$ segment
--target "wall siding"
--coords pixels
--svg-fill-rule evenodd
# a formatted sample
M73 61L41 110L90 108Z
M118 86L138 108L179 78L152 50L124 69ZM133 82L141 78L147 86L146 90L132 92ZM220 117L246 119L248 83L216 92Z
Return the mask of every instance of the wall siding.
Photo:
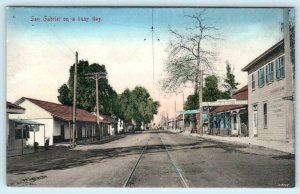
M271 61L265 61L265 63L261 63L258 68L254 71L248 71L251 72L248 76L248 84L249 88L248 93L248 103L249 129L250 137L253 137L253 104L257 104L258 123L257 130L258 138L272 140L281 140L285 141L288 137L286 124L289 111L286 107L286 100L281 99L285 96L286 89L285 88L286 83L285 78L281 80L276 80L276 73L275 62L274 65L274 80L272 83L268 84L265 82L264 86L260 88L258 85L258 77L257 72L260 67L264 67ZM264 129L264 123L263 104L267 103L268 126ZM252 73L256 74L255 75L256 88L252 91ZM280 56L276 52L276 57ZM266 70L264 76L266 76Z
M36 122L40 123L45 124L45 132L46 130L45 136L50 138L49 144L53 146L53 118L51 114L45 110L27 100L25 100L25 101L18 105L26 109L25 114L10 114L9 117L11 119L27 119ZM40 131L35 133L36 137L35 141L39 143L40 147L44 145L44 131L43 126L40 126ZM27 142L29 145L33 145L34 140L33 136L34 138L33 132L30 132L30 137Z

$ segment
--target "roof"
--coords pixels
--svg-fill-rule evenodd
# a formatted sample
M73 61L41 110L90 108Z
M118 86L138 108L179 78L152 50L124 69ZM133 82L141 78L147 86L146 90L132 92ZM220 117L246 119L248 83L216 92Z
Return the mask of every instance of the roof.
M248 100L248 85L246 85L244 86L238 90L233 94L233 98L237 100Z
M13 114L24 114L25 112L25 108L21 107L17 105L7 101L6 104L6 113Z
M16 104L19 104L26 100L27 100L42 108L43 109L52 114L52 116L60 119L68 121L72 121L72 113L73 109L72 106L69 106L56 103L39 100L30 98L22 97L21 99L16 102ZM76 119L77 121L88 122L97 122L96 116L95 116L87 111L82 109L77 108L76 111Z
M41 123L40 123L29 120L15 119L11 119L17 123L29 125L46 125Z
M6 107L9 109L17 109L24 110L26 109L22 107L7 101L6 103Z
M251 68L259 62L261 61L270 54L277 49L281 48L279 47L284 47L284 40L282 40L278 42L267 50L252 61L241 70L244 71L249 71L250 67Z
M184 115L180 114L176 117L177 122L179 120L183 120L183 116Z
M101 121L103 121L105 123L117 123L117 121L110 116L108 115L99 115Z
M218 107L211 112L216 113L224 112L237 109L245 108L249 105L223 105L225 106L220 106Z

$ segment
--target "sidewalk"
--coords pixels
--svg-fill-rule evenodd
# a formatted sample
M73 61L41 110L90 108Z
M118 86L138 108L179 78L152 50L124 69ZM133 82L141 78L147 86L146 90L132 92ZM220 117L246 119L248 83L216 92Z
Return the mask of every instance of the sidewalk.
M291 144L287 141L264 140L258 138L242 137L230 137L218 136L203 134L202 138L209 139L215 141L223 142L226 143L241 144L248 145L261 146L267 148L276 150L284 152L289 153L295 154L295 151L292 144ZM186 136L188 136L201 137L199 134L195 134L195 133L192 134L186 131L181 133L182 134ZM178 130L176 131L172 130L172 132L179 132Z

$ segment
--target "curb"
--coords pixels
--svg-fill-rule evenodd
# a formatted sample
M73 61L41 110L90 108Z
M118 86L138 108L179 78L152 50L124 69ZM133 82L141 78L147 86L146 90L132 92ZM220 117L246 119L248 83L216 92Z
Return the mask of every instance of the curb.
M186 133L187 134L183 133L181 134L188 137L196 137L205 139L216 142L220 142L225 143L239 145L245 145L251 147L264 148L273 150L285 153L291 154L295 154L291 148L281 149L277 149L272 146L261 145L249 142L242 142L231 140L222 139L212 138L208 136L200 136L196 134ZM288 143L287 146L289 146Z

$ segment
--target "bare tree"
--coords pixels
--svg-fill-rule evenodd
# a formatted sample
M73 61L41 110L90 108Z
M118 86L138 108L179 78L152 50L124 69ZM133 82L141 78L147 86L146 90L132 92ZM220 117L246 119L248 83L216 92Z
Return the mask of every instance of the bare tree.
M212 44L215 40L219 39L219 35L217 33L218 29L214 26L206 23L204 17L205 10L192 14L184 15L192 20L192 26L187 27L185 31L181 33L176 30L169 27L169 31L174 39L170 40L168 48L169 54L168 58L166 62L165 71L167 73L167 77L161 82L162 87L164 91L174 93L192 84L194 88L194 93L195 95L199 94L199 100L200 118L198 128L198 133L202 134L202 99L203 77L203 71L210 72L208 71L213 71L213 64L216 59L216 51L210 50Z
M167 77L161 82L163 90L167 92L175 92L184 88L188 86L188 84L192 84L194 88L194 93L198 94L200 85L202 81L200 78L200 71L213 71L213 64L216 59L216 52L208 49L212 43L212 42L219 38L217 33L218 29L214 26L205 23L205 21L203 17L205 10L195 14L190 14L184 15L192 20L192 26L186 28L185 32L181 33L176 30L169 27L169 30L174 39L170 40L168 48L169 54L168 58L166 62L165 71L167 73Z

